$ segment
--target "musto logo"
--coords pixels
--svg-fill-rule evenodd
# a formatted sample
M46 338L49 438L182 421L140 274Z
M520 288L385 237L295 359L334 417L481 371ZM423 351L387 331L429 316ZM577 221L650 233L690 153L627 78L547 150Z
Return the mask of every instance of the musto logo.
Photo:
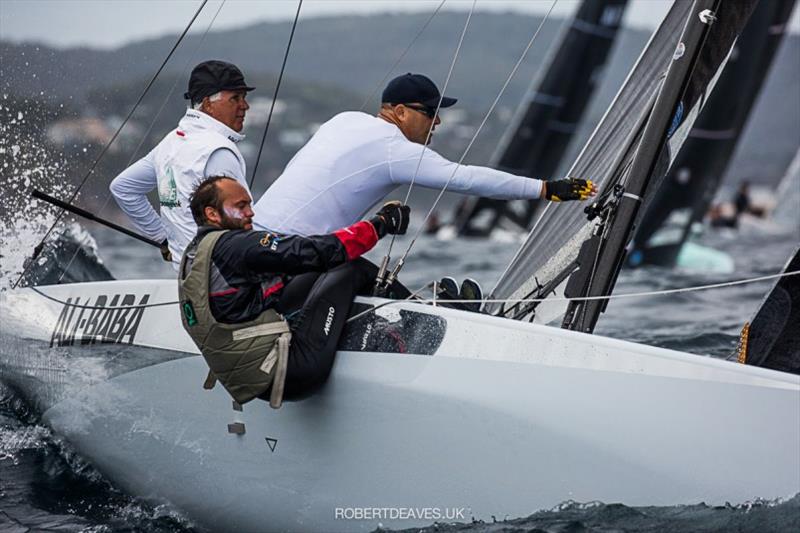
M64 305L51 337L50 346L67 346L79 344L84 345L99 343L123 343L132 344L145 309L144 305L149 301L150 295L145 293L137 304L134 294L117 295L110 296L100 294L92 304L89 296L83 302L81 297L69 298Z

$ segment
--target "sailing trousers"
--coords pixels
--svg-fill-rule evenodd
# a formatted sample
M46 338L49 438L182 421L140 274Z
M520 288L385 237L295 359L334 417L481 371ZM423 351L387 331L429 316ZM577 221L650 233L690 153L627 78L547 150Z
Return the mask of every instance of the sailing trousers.
M359 258L323 273L311 272L295 276L284 287L275 309L289 319L292 332L284 391L284 401L300 400L314 393L328 378L334 361L339 339L346 323L353 300L357 294L367 295L371 294L379 267L365 259ZM391 293L397 297L407 297L410 293L403 285L396 283L391 286ZM270 390L259 396L268 401Z

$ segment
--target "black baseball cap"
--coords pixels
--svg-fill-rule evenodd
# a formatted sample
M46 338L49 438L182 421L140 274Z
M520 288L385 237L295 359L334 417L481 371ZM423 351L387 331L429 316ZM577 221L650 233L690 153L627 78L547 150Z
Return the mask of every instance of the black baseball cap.
M440 96L441 98L441 108L446 108L455 104L458 99L445 96L442 98L440 91L431 79L421 74L406 73L391 80L387 85L382 94L382 103L401 104L419 102L431 108L436 108L439 104Z
M247 85L239 68L228 62L217 60L210 60L201 63L194 67L189 78L188 91L184 94L184 98L197 101L223 90L238 90L251 91L256 88Z

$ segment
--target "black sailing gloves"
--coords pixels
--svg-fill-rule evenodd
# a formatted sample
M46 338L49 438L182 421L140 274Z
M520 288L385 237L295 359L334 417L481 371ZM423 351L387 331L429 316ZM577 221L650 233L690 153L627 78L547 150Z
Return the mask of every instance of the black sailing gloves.
M391 201L384 204L382 207L370 221L375 228L380 239L387 234L405 234L410 220L410 207L398 201Z
M591 180L587 180L576 178L564 178L564 179L549 181L545 182L545 196L547 200L554 201L569 201L578 200L582 201L596 194L597 189Z

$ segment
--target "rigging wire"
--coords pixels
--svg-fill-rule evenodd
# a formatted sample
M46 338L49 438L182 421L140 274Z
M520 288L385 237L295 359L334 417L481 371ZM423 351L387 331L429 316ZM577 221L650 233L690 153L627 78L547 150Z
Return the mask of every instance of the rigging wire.
M434 118L426 135L425 143L422 147L418 161L403 203L407 204L416 179L417 177L434 128L436 124L436 118L440 110L443 99L451 78L455 65L460 54L464 39L466 33L476 6L477 0L473 0L473 3L469 12L463 28L446 77L435 111ZM397 236L393 234L391 238L385 260L388 262Z
M426 29L443 6L447 0L441 0L441 1L405 49L374 87L372 90L363 102L358 111L364 111L367 105L374 97L394 70L405 57L415 43Z
M252 190L256 175L256 173L263 150L265 142L270 125L282 80L285 70L288 58L303 2L303 0L299 0L295 16L284 55L280 72L276 84L265 127L249 184L249 188Z
M202 0L202 4L198 8L153 76L141 94L111 138L95 159L87 172L75 190L67 201L67 203L73 203L78 194L94 171L105 154L118 137L122 130L133 115L174 53L209 0ZM25 275L34 263L36 258L41 252L43 245L65 213L65 210L59 209L55 219L45 234L34 249L34 253L13 285L12 289L16 288Z
M487 298L479 301L483 304L490 303L529 303L546 301L550 302L557 301L577 301L610 300L656 296L693 292L716 289L753 283L774 279L800 275L800 270L781 273L712 284L686 287L681 288L618 294L569 298L565 297L536 298L498 299ZM347 323L368 313L393 304L401 303L407 300L389 300L348 318ZM454 299L436 300L435 296L431 299L417 299L418 302L434 304L439 303L475 303L479 300ZM422 288L432 286L432 282Z
M133 163L152 130L158 118L165 108L171 96L177 87L179 82L184 79L189 67L197 60L199 52L205 39L227 0L222 0L214 15L208 25L193 53L187 61L181 72L175 79L173 84L158 110L155 114L147 129L141 138L137 146L132 153L125 167L129 167ZM58 281L60 283L68 271L81 249L77 246L68 263L63 269ZM97 212L98 215L104 212L112 196L109 190L107 191L102 205ZM87 235L82 244L87 245L91 236Z
M552 4L517 61L486 114L478 127L459 160L455 169L437 196L433 204L423 220L422 224L418 229L403 255L398 262L398 265L393 273L397 273L407 257L415 243L421 234L425 226L458 170L469 152L482 129L486 123L516 72L538 36L543 26L548 19L558 1L559 0L553 0Z
M678 288L607 295L603 296L592 296L569 298L563 297L545 299L549 301L575 301L608 300L657 296L717 289L800 275L800 269L781 273L716 283ZM47 294L35 286L25 287L46 299L65 306L81 309L95 309L112 310L157 307L180 304L179 300L127 306L102 306L78 304L63 300ZM421 303L474 303L479 300L463 300L421 299L417 298L418 294L425 289L433 286L434 282L430 282L415 291L404 300L388 300L349 318L348 322L365 314L389 305L405 302L412 298ZM480 300L481 303L517 303L540 302L546 298L486 299Z

